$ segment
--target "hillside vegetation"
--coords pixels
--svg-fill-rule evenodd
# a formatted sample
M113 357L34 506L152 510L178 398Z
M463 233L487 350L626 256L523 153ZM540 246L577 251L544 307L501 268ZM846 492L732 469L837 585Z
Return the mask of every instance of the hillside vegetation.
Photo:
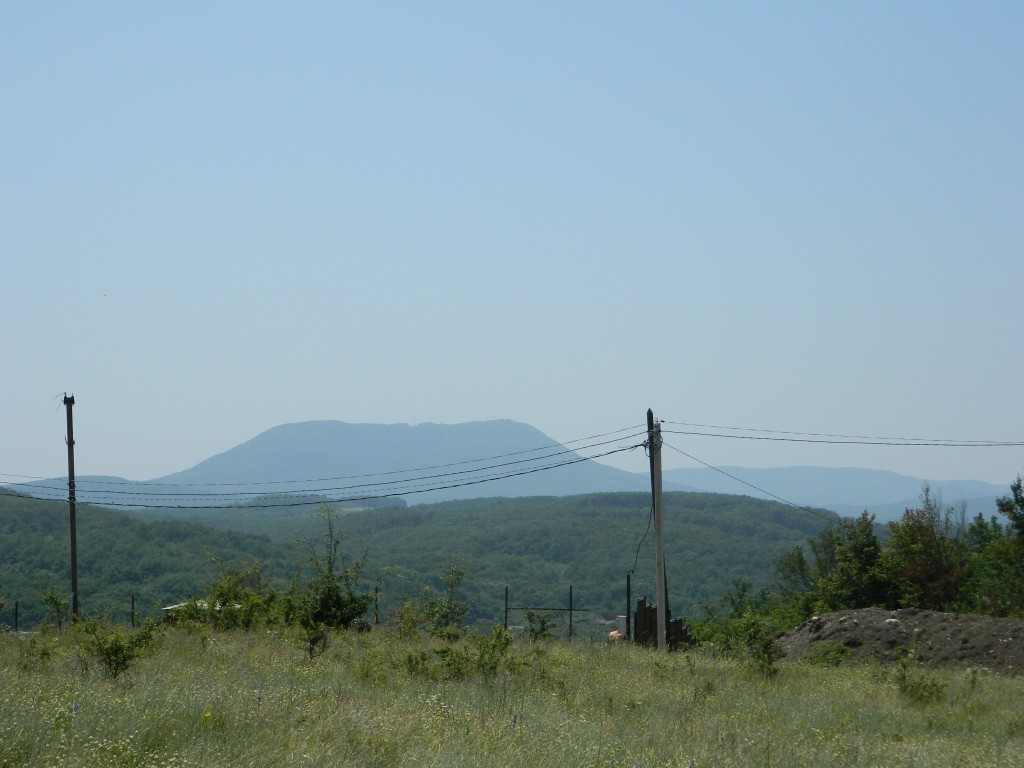
M845 610L811 618L784 636L774 630L819 607L896 606L981 596L999 611L1019 612L1019 587L1012 583L1024 539L1024 487L1019 477L997 507L1008 523L981 517L961 525L927 495L879 540L870 514L826 529L827 516L738 497L674 493L666 506L666 533L678 553L683 538L698 560L703 542L726 554L721 565L776 548L774 588L759 589L739 576L692 624L694 639L667 655L629 643L564 642L544 612L527 612L523 628L507 631L466 600L481 589L487 559L510 566L518 546L533 554L529 566L597 580L624 549L622 538L645 526L643 494L604 494L566 499L491 500L481 508L467 502L413 509L321 512L308 525L307 572L279 592L262 581L262 567L224 568L200 599L189 601L169 628L150 622L134 632L89 617L34 638L0 633L0 764L25 765L461 765L778 766L1017 766L1024 758L1024 686L1019 674L1021 622L918 611ZM385 627L371 627L367 543L398 558L412 542L425 565L447 556L439 576L400 599ZM452 551L476 553L477 585ZM802 528L806 546L781 543ZM679 568L694 586L707 583ZM591 556L605 565L588 572ZM385 568L377 586L395 576ZM212 537L233 534L205 527Z
M578 633L602 615L625 612L625 574L635 567L633 596L654 593L653 541L649 533L650 495L641 493L612 493L581 496L460 501L398 509L341 510L338 519L343 551L354 559L366 553L363 588L380 587L378 614L385 621L399 605L436 581L449 559L455 555L467 571L462 587L471 605L469 620L483 626L503 619L504 589L508 584L512 606L565 607L573 584L575 607L589 611L576 617ZM201 593L219 574L209 555L232 567L260 561L265 585L283 589L298 570L309 571L308 546L296 543L321 536L323 522L309 509L255 510L245 507L189 512L190 520L167 520L151 512L130 515L79 505L80 602L88 613L112 611L125 618L130 594L142 612ZM817 514L747 497L673 492L665 496L665 533L671 608L674 614L699 612L703 602L716 603L737 578L762 587L770 581L774 558L820 532L836 516L823 511ZM0 592L9 598L0 622L11 623L12 602L19 601L22 620L27 626L46 615L38 595L50 588L66 593L68 580L67 505L0 494L0 546L6 557L0 565ZM565 617L553 614L553 621L566 631ZM509 618L521 623L522 610Z
M213 560L229 563L261 561L269 572L285 575L295 569L303 556L294 542L276 542L265 536L214 529L193 523L162 520L143 520L99 507L80 504L76 506L80 605L89 614L110 616L127 622L133 594L139 616L158 614L160 607L203 592L219 571ZM52 589L69 603L70 567L69 516L67 503L40 500L5 491L0 494L0 595L6 597L6 608L0 608L0 624L14 625L14 602L18 603L20 627L32 627L49 614L39 596Z

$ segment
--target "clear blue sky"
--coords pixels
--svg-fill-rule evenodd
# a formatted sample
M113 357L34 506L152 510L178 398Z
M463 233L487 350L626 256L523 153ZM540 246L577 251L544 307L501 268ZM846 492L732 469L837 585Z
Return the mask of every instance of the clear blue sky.
M65 472L63 392L76 394L77 472L149 479L190 466L280 423L318 419L379 423L457 422L502 418L524 421L562 442L643 422L647 407L666 420L813 432L1024 441L1024 303L1024 3L796 3L67 3L0 4L0 473L50 476ZM1024 467L1024 449L843 448L674 436L671 444L717 466L873 466L937 480L972 478L1008 485ZM666 466L693 466L670 451ZM643 470L642 454L618 465Z

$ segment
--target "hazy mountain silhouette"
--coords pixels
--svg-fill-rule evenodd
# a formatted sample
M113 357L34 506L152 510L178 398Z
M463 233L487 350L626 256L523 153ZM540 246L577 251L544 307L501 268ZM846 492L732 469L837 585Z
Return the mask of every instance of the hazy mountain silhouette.
M746 485L715 470L704 468L665 470L664 477L674 482L712 492L750 495L759 498L782 498L792 503L826 508L848 517L856 516L865 510L875 514L880 522L898 519L906 508L918 507L925 482L931 487L933 495L943 508L966 501L970 516L981 513L988 517L996 513L995 498L1009 494L1009 484L1002 486L973 480L937 481L903 475L883 470L852 468L802 467L752 469L739 467L723 467L719 469L751 485Z
M602 491L640 491L650 488L649 477L586 460L529 425L509 420L453 424L354 424L336 421L317 421L281 425L268 430L250 440L187 469L158 479L162 483L190 486L224 483L253 484L264 492L321 493L332 499L397 494L411 504L490 496L572 495ZM597 447L586 452L591 455L605 449ZM665 490L685 490L673 484Z
M190 468L140 484L113 477L78 477L79 501L127 506L192 506L251 503L254 497L281 494L312 495L334 500L388 498L401 505L484 497L557 496L620 491L650 491L648 473L630 473L588 459L529 425L508 419L457 424L355 424L336 421L316 421L278 425L231 449L211 457ZM876 514L880 522L899 518L905 508L917 506L925 479L885 471L853 468L792 467L764 469L722 467L749 486L710 468L665 470L664 491L701 491L781 499L799 505L830 509L844 516L855 516L865 509ZM945 507L967 501L969 514L995 515L995 499L1008 493L1009 487L968 480L930 482ZM56 478L17 488L47 498L67 498L66 479ZM611 448L643 443L645 435L641 434L601 447L598 440L575 444L578 450L592 456Z

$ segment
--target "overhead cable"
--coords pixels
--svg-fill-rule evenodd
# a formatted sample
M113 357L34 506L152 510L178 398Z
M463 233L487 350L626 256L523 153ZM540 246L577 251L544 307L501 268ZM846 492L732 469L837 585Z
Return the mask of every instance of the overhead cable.
M728 434L674 430L662 430L675 434L736 439L767 440L794 442L846 444L939 447L1024 447L1024 441L1008 441L891 437L803 432L709 425L693 423L666 421L661 423L702 429L725 430L737 432L750 432L763 433L759 435ZM774 435L789 435L794 437L778 437Z
M516 465L528 464L569 454L578 455L578 451L591 449L618 443L627 438L590 443L575 450L564 449L537 456L468 469L374 482L360 483L335 487L317 487L291 488L284 492L291 494L313 494L353 492L359 489L384 488L394 485L399 487L411 482L477 474ZM83 496L93 495L106 497L115 496L127 496L147 499L170 498L197 500L217 498L235 499L268 495L266 491L207 492L181 491L176 492L111 490L104 488L93 490L87 489L88 480L76 481L76 495ZM412 473L419 470L399 470L316 480L290 481L259 481L251 483L233 483L229 485L259 486L301 483L328 482L335 480L370 478ZM53 486L25 483L12 483L8 485L35 490L65 491L67 486ZM487 460L476 459L438 466L458 466ZM514 456L545 449L541 448L507 454L504 456ZM183 483L184 488L208 487ZM141 483L131 487L152 487L147 484ZM107 484L97 479L94 484L102 486ZM633 439L644 433L628 436ZM593 457L581 456L584 460Z
M559 468L635 449L642 446L638 444L630 446L612 449L600 454L585 457L581 456L558 463L520 469L515 471L433 486L399 486L393 490L372 494L348 496L343 498L321 499L314 502L307 501L285 502L277 501L267 504L247 504L239 509L281 508L307 506L313 503L328 504L371 500L398 497L433 491L444 490L485 483ZM232 508L225 504L213 505L149 504L114 502L92 502L99 506L112 507L128 507L136 509L178 509L195 510ZM54 501L54 499L42 499L21 494L5 494L0 490L1 495L17 495L22 498L33 498L37 500ZM179 497L178 501L188 500Z
M831 523L836 523L834 519L828 517L813 509L790 501L784 498L752 484L738 477L708 463L663 441L663 445L700 464L759 492L767 495L783 503L798 509L805 511L829 521Z

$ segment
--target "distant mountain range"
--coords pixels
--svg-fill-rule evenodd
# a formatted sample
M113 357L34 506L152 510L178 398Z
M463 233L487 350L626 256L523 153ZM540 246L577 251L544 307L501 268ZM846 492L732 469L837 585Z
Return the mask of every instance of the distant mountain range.
M650 491L649 475L623 471L586 458L644 441L642 435L602 445L598 441L571 451L528 424L508 420L447 424L356 424L334 421L316 421L281 425L182 471L140 484L114 477L76 477L77 497L82 502L125 507L192 507L252 503L272 495L303 495L326 499L417 504L482 497L561 496L599 492ZM925 480L884 471L849 468L796 467L765 469L724 467L721 472L709 469L677 469L664 472L664 491L704 491L780 499L799 505L831 509L844 516L854 516L866 509L883 521L899 518L905 508L916 506ZM944 481L930 483L946 506L967 501L969 514L995 514L995 498L1006 495L1009 488L976 481ZM45 498L66 498L66 478L56 478L17 488Z
M745 494L760 498L783 499L793 504L826 508L846 517L856 516L865 510L876 515L878 521L885 522L898 519L906 509L919 506L924 485L929 484L933 496L943 508L966 503L970 518L981 512L986 518L996 514L995 499L1009 494L1009 487L974 480L932 481L881 470L853 468L798 467L756 469L737 467L721 467L719 471L707 468L666 470L663 476L677 484L717 493ZM726 472L750 485L745 485L722 473Z

